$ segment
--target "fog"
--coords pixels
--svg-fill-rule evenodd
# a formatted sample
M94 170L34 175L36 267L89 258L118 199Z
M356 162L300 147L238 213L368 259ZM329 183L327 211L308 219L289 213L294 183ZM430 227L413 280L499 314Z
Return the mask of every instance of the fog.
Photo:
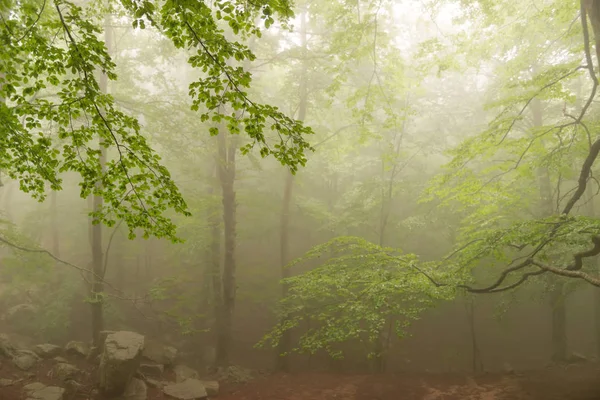
M0 181L0 399L270 399L600 399L600 297L597 157L599 153L597 97L600 23L597 2L422 1L172 2L12 1L0 2Z

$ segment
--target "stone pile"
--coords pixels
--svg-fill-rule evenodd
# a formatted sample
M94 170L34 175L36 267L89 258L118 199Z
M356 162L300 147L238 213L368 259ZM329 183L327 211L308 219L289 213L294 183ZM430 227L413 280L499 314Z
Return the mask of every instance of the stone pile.
M79 359L93 362L98 358L97 387L104 397L119 400L147 400L148 386L161 390L167 398L178 400L202 400L219 395L219 383L215 381L201 380L199 372L184 365L177 364L177 349L152 341L146 341L144 336L131 331L104 331L101 336L103 344L101 349L91 348L83 342L69 342L64 348L48 343L35 345L30 349L20 349L5 335L0 334L0 361L8 360L24 373L24 379L10 379L0 376L0 388L25 383L36 375L33 371L37 370L36 366L45 360L55 364L49 369L48 376L54 383L50 386L35 381L26 384L22 387L24 400L65 400L75 391L83 386L80 382L90 376L61 356L67 355L72 359ZM175 382L166 381L165 374L167 370L175 375Z

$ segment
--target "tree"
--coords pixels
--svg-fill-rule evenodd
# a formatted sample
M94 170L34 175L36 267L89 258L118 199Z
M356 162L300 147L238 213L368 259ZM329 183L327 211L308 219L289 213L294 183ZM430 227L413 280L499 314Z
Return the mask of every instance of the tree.
M132 238L137 227L147 236L176 238L175 226L165 212L169 209L187 215L187 206L169 173L142 135L138 121L117 108L113 97L103 92L94 73L99 70L111 80L115 80L114 65L104 45L95 35L101 31L100 22L87 16L93 5L78 6L67 1L41 2L32 0L21 2L3 1L0 5L0 37L4 51L0 60L2 96L7 102L1 106L1 134L5 141L0 167L10 178L20 180L21 188L37 199L44 200L46 184L54 190L61 190L61 173L72 171L81 176L81 197L96 195L105 201L92 215L96 222L112 225L118 220L125 220ZM134 28L143 29L149 24L179 48L192 46L197 51L188 60L191 66L206 72L206 76L190 85L193 110L201 110L201 120L221 121L235 133L240 125L251 140L242 150L246 153L258 145L262 156L271 155L294 171L305 162L304 152L310 148L303 135L311 132L301 124L287 117L274 107L256 103L249 99L244 91L250 84L250 75L240 67L226 64L227 60L251 60L255 57L245 45L225 39L222 23L241 37L260 36L260 29L253 24L255 16L261 15L267 27L273 24L275 15L284 22L292 15L289 2L240 3L227 1L215 3L215 9L202 2L131 2L125 0L114 4L131 17ZM101 150L92 149L90 142L98 139L107 151L106 172L101 167ZM223 102L240 111L241 119L222 113L219 107ZM279 136L274 145L266 135L266 128L272 128ZM45 133L50 123L58 134L58 140ZM60 139L62 148L53 146Z
M497 211L496 204L487 201L490 195L506 195L512 178L532 178L535 170L529 168L550 167L558 180L558 189L565 194L557 199L558 214L517 220L504 220L496 218L483 229L471 221L465 227L469 234L462 237L452 255L458 268L472 266L491 257L500 265L507 263L493 283L480 288L469 285L462 285L469 291L476 293L489 293L510 290L531 279L548 274L580 279L598 287L600 281L584 270L584 259L600 254L599 226L596 221L587 217L573 215L590 181L593 165L600 151L600 141L589 138L589 126L596 123L597 116L591 109L598 83L590 48L589 20L597 38L600 31L597 3L582 1L578 10L572 2L552 4L532 12L547 16L549 12L557 14L555 19L569 36L577 33L583 36L584 55L579 52L580 45L565 45L564 57L545 65L530 78L519 76L510 87L512 94L505 103L496 103L506 106L491 123L489 129L476 137L467 139L456 149L444 175L435 184L440 199L447 204L459 200L474 210L470 217L482 221ZM525 110L533 105L538 98L551 102L554 111L546 125L535 128L531 136L523 137L518 134ZM572 114L566 105L574 101L568 83L583 73L588 73L590 85L586 100ZM514 156L503 165L490 167L490 156L503 153ZM567 25L580 18L581 31L575 32ZM572 160L579 160L570 183L567 175L573 166ZM507 196L508 201L512 208L518 204L517 197ZM474 174L473 160L479 161L480 175ZM495 9L484 9L483 16L489 16ZM600 47L596 46L597 59L600 52ZM582 58L586 64L579 65ZM448 186L452 181L456 186Z
M382 329L404 337L406 327L424 310L445 299L454 297L454 288L438 288L430 284L422 272L432 266L427 263L421 263L415 255L404 253L400 249L385 248L356 237L339 237L326 243L316 246L303 256L289 264L288 268L319 258L325 259L320 265L306 273L287 278L284 282L288 287L288 294L282 301L282 317L279 324L265 336L259 345L270 344L277 347L284 333L309 321L311 328L305 331L292 351L313 354L319 350L326 350L333 358L344 358L344 350L339 346L352 340L368 349L369 358L380 356L373 345L379 341ZM434 272L438 279L452 279L439 269Z

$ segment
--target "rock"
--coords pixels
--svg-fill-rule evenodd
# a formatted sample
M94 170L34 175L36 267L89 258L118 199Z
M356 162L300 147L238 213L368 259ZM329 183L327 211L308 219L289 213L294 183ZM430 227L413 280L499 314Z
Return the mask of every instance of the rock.
M134 378L129 382L125 391L122 395L114 400L147 400L147 387L144 381Z
M143 354L143 357L146 359L162 365L169 366L173 365L176 359L178 351L174 347L166 346L154 341L149 341L145 347Z
M197 371L185 365L177 365L173 368L176 378L176 382L182 382L186 380L187 379L198 379L199 375Z
M73 398L76 393L84 389L86 386L72 379L69 379L65 381L65 387L68 398Z
M27 371L37 364L38 360L39 359L34 356L30 354L22 353L13 358L13 363L20 369L24 371Z
M18 355L27 355L31 356L37 360L41 360L41 359L34 351L23 349L19 349L21 350L17 350L16 353Z
M0 387L12 386L13 385L19 381L9 379L1 378L0 379Z
M38 382L34 382L24 386L23 388L26 393L40 390L47 386L42 383Z
M33 351L39 356L42 358L47 359L52 358L59 355L62 350L61 347L55 345L49 344L39 344L35 346Z
M59 387L51 386L46 386L38 381L34 383L30 384L23 387L28 397L26 398L33 400L62 400L64 395L65 389Z
M70 341L65 347L65 351L69 354L80 356L86 358L89 353L89 348L85 343L77 341Z
M160 364L141 364L139 368L139 371L143 374L149 376L159 377L163 374L164 370L164 365Z
M81 370L75 366L71 364L65 363L58 363L49 371L48 376L52 378L61 379L59 380L65 381L76 378L80 374Z
M165 383L158 380L153 379L149 378L145 378L145 382L151 387L161 389L165 386Z
M142 353L144 346L144 336L133 332L124 331L120 331L108 335L106 339L99 369L100 379L100 389L104 394L116 396L122 395L139 367Z
M3 356L11 358L15 356L16 354L16 349L15 347L10 340L8 336L4 334L0 334L0 356Z
M203 385L199 380L195 379L188 379L184 381L179 383L166 385L163 389L163 393L169 397L179 400L193 400L204 399L208 397L207 391Z
M205 388L208 395L209 396L218 396L219 392L219 382L217 381L200 381L203 385Z
M54 360L59 363L68 363L68 360L62 357L58 356L59 357L54 357Z

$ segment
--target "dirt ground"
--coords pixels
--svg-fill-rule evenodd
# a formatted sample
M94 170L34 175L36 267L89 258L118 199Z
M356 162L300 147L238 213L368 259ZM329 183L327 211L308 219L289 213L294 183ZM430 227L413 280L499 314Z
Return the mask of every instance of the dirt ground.
M600 400L600 368L595 365L558 367L540 371L503 375L484 374L476 377L453 375L402 374L378 376L349 376L329 374L276 375L248 384L220 397L221 400L539 400Z
M600 366L595 364L559 366L543 370L512 374L484 374L473 377L462 375L405 373L390 375L345 375L329 373L309 373L290 375L269 375L244 385L228 385L224 382L219 400L539 400L600 400ZM0 400L24 400L22 386L37 380L47 385L65 386L48 375L53 363L44 361L27 377L7 363L0 364L0 378L12 379L17 378L23 379L16 384L0 388ZM74 396L68 396L74 400L90 400L96 398L94 389L94 367L81 360L69 357L69 361L83 370L87 379L80 379L82 385ZM167 400L166 396L158 388L148 388L148 400ZM173 377L164 376L165 381Z

